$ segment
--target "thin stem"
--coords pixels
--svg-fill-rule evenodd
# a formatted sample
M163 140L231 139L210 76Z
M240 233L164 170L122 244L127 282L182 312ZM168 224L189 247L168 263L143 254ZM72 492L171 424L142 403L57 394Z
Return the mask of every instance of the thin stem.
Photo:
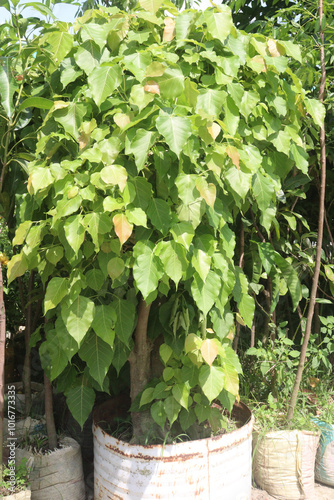
M320 153L321 175L321 182L319 206L318 233L317 242L316 259L309 305L304 338L301 350L300 358L295 381L288 410L287 417L288 424L291 425L296 405L307 353L307 348L311 332L312 320L313 318L320 271L324 221L325 207L326 177L326 146L325 123L323 122L320 132ZM326 71L324 45L324 35L322 27L323 13L323 0L319 0L320 37L321 41L320 53L321 65L321 75L322 75L319 93L319 100L323 103L326 83Z

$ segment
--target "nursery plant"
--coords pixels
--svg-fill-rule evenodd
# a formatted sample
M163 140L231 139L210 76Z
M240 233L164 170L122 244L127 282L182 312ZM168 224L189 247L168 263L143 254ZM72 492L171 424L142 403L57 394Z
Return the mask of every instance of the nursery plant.
M18 215L18 226L13 243L17 251L8 266L9 282L31 269L37 270L46 289L44 304L46 327L33 334L32 343L41 342L40 353L43 368L65 393L70 410L82 426L94 405L95 389L109 392L109 383L117 385L115 378L109 379L110 366L119 373L129 361L129 378L134 442L141 442L154 422L166 432L177 421L183 431L207 420L215 433L225 424L214 400L230 411L238 395L241 366L231 344L237 321L251 328L259 286L252 282L252 272L237 265L235 251L240 219L251 210L257 231L269 235L272 227L279 231L276 213L279 201L284 203L284 182L299 172L308 175L308 157L303 131L311 121L320 127L325 111L320 101L308 98L294 72L288 68L291 57L301 63L300 49L291 42L242 33L234 27L228 6L214 6L203 12L188 9L180 13L168 0L141 0L138 9L128 12L102 7L87 12L74 23L74 34L66 23L47 25L38 39L50 100L54 101L40 128L34 160L28 164L29 177ZM277 297L283 282L290 293L294 310L302 296L297 271L269 243L254 237L254 262L262 262L257 276L272 277Z

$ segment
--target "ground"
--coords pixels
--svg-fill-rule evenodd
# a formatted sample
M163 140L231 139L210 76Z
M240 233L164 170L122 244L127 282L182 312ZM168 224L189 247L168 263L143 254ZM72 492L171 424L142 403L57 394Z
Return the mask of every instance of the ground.
M324 486L317 483L315 485L315 496L314 500L334 500L334 488ZM271 496L266 492L262 490L256 488L252 488L252 495L251 500L275 500L275 498ZM290 499L285 499L288 500Z

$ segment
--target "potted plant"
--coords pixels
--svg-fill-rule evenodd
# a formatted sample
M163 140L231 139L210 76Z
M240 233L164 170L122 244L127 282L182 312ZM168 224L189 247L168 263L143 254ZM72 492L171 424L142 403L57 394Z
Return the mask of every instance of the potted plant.
M11 281L28 269L37 269L46 287L44 310L47 320L44 330L32 336L32 342L42 340L40 351L42 365L51 380L57 379L75 419L82 425L94 406L95 389L109 391L108 373L112 369L128 381L131 404L132 430L131 444L118 442L120 448L98 451L99 437L105 434L97 421L95 483L96 495L113 495L118 487L103 477L113 459L105 451L114 451L119 459L130 446L141 447L134 453L142 462L142 485L154 480L146 462L148 434L163 442L152 451L166 464L178 461L167 449L180 434L187 433L189 438L199 437L200 453L189 448L191 440L179 445L187 457L205 457L210 469L204 471L206 495L212 479L235 489L232 496L250 496L250 439L252 423L247 409L237 404L234 411L245 425L225 436L228 444L221 443L221 434L238 395L241 366L231 345L236 318L251 328L255 306L247 275L235 261L236 229L251 206L257 226L268 232L275 219L277 197L283 180L291 170L308 169L304 143L300 128L307 112L318 121L319 103L305 96L299 81L288 67L289 57L300 59L298 46L239 32L234 26L227 6L213 7L203 12L189 10L179 13L173 4L142 0L136 12L121 12L116 8L87 11L75 24L75 35L59 24L47 26L40 37L40 48L57 58L57 66L50 61L45 67L45 77L54 106L46 113L40 132L35 161L30 162L27 192L22 201L14 245L21 246L7 267ZM240 429L247 459L240 484L227 474L212 474L221 448L232 449ZM274 266L286 281L296 308L301 294L297 273L268 243L258 241L257 253L266 263L267 273ZM190 472L185 484L198 492L203 475L196 479ZM119 384L114 376L110 384ZM177 479L184 484L184 474Z
M277 338L266 346L259 342L257 347L248 349L246 354L255 357L251 363L249 373L252 383L252 388L248 395L254 399L250 404L255 418L253 437L253 476L257 486L266 491L275 498L297 500L304 498L312 499L315 495L314 484L314 467L320 434L318 425L314 420L314 415L308 403L309 393L305 390L300 393L296 410L291 425L287 420L288 403L292 389L300 355L298 347L287 335L285 329L287 325L283 322L278 329ZM259 395L255 401L255 391ZM309 379L307 370L305 377Z
M5 498L7 500L30 500L31 496L30 486L29 481L29 470L27 466L27 459L24 459L16 464L9 462L7 467L2 465L1 475L0 490L1 498Z

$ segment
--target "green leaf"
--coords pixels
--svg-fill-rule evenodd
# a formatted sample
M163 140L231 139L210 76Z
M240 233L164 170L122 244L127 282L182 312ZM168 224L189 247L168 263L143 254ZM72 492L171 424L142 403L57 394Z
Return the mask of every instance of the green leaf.
M239 122L240 118L239 113L239 109L235 103L231 96L228 95L223 105L224 109L224 123L226 127L228 133L233 136L235 135L238 129Z
M118 278L124 272L125 266L124 262L121 258L117 257L113 257L115 258L110 259L107 266L109 276L113 279L113 280Z
M238 169L234 166L226 170L225 176L228 181L230 185L232 190L235 192L244 200L250 188L252 179L252 174L245 172L241 169L242 168Z
M180 412L181 408L181 406L177 400L172 396L168 396L164 401L164 409L170 424L172 426L173 424L176 420Z
M129 55L125 55L123 60L126 68L133 73L137 80L140 82L145 78L146 74L146 70L152 61L151 56L147 53L137 51Z
M93 302L86 297L79 295L73 302L70 307L61 310L61 316L68 331L77 342L80 345L92 323L94 315L94 310L95 306Z
M202 365L200 369L199 376L199 384L204 394L208 399L210 403L215 399L216 399L224 387L225 378L225 374L223 368L215 366Z
M59 64L66 56L72 48L73 44L73 36L69 33L62 31L55 31L47 34L46 40L49 46L52 53L52 60Z
M172 388L172 392L173 396L178 403L186 409L188 409L189 403L189 388L188 384L182 383L182 385L181 383L174 385Z
M17 111L19 112L23 110L31 107L41 109L51 109L54 103L54 102L48 99L40 97L31 97L26 99L20 104L20 105Z
M48 339L42 343L39 349L39 353L42 367L44 371L48 374L51 381L58 377L64 370L68 364L68 358L65 352L61 346L59 340L55 335L50 339Z
M163 234L165 235L170 227L171 219L171 213L170 208L167 202L159 198L152 198L147 210L147 214L153 226L157 229Z
M116 313L115 332L116 336L127 346L129 346L129 342L135 327L135 321L136 309L133 303L127 300L121 299L116 299L113 303L113 307Z
M296 164L297 168L299 168L306 176L308 173L308 169L309 165L308 156L307 152L300 146L292 142L290 148L290 158L294 160Z
M141 171L144 167L147 160L147 156L155 141L157 134L143 129L138 129L135 135L129 144L126 148L126 154L134 154L136 164L138 171Z
M191 223L187 222L180 222L180 223L173 225L170 231L176 243L180 243L183 246L188 250L195 234L194 228L193 227Z
M173 99L179 97L183 92L185 87L184 82L184 76L181 70L177 68L167 68L162 76L157 78L158 83L161 97L168 99Z
M270 205L274 198L275 194L275 187L270 178L265 176L261 172L257 171L254 175L252 179L252 184L253 196L261 211L261 212L265 212Z
M194 248L193 256L191 262L194 267L204 283L205 281L207 276L210 270L211 262L211 258L207 253L200 249L196 248Z
M101 178L106 184L115 185L119 186L121 192L123 192L127 181L128 175L126 169L122 166L113 164L109 166L104 167L101 171Z
M141 7L145 10L154 14L158 11L163 2L163 0L139 0L139 3Z
M79 249L84 242L85 234L85 229L83 225L83 217L80 215L75 215L67 218L67 219L64 225L64 230L67 241L75 253L76 255Z
M211 119L215 119L219 117L223 110L223 103L225 102L226 92L213 89L202 89L197 97L196 112L205 117Z
M187 38L191 27L192 27L194 16L194 12L184 11L180 12L178 16L176 16L175 22L176 38L179 42Z
M240 105L240 111L244 116L246 118L251 114L256 105L259 101L260 99L258 93L255 91L245 91L243 94Z
M69 289L68 278L53 277L49 282L46 290L44 302L44 314L46 314L48 310L55 308L68 293Z
M83 117L85 116L87 109L83 103L78 103L74 102L61 109L56 109L53 113L54 119L61 124L66 132L71 135L74 139L78 140L80 135L79 129L82 125Z
M100 291L105 281L105 276L103 272L101 270L97 269L92 269L85 273L85 277L88 285L89 285L89 287L96 291Z
M46 255L45 253L46 260L55 265L61 260L64 254L64 251L62 246L57 246L46 249Z
M75 53L74 56L75 61L80 68L84 70L87 75L91 74L95 67L97 67L101 58L101 53L98 44L94 42L95 41L90 39L83 42Z
M204 19L207 25L208 31L213 38L217 38L222 44L231 32L233 26L232 21L231 10L225 5L219 5L219 13L209 9L204 12Z
M192 133L192 125L190 119L186 117L182 117L163 114L160 114L156 120L156 126L159 132L162 134L170 148L179 157L182 150L187 140Z
M28 269L28 263L25 255L21 252L20 254L13 255L7 266L7 274L8 284L10 284L15 278L23 275Z
M280 131L276 133L273 137L274 138L269 137L277 150L283 153L288 154L290 147L291 138L288 132L284 130L280 130Z
M49 168L47 167L36 167L32 172L29 178L29 180L33 188L34 192L35 193L49 186L54 183L54 178L51 173Z
M302 296L301 284L300 283L297 272L289 262L276 252L275 253L275 261L276 265L282 273L287 285L292 299L293 309L294 310L296 309L300 300Z
M236 396L239 394L239 379L237 370L235 368L231 362L230 363L228 359L225 359L223 364L224 378L224 389L226 390L233 395Z
M145 212L140 208L128 208L130 209L126 210L125 214L129 222L135 225L140 226L147 227L147 217Z
M177 243L174 241L168 241L166 242L162 242L161 249L159 253L159 257L164 267L164 270L168 277L172 279L177 286L187 268L187 263L185 251L181 244Z
M250 328L252 327L253 320L255 309L255 303L253 298L248 293L248 281L246 276L240 268L236 266L235 271L235 276L236 280L235 285L233 290L233 294L238 306L239 311L246 325Z
M89 374L97 381L101 388L103 388L103 382L110 366L113 352L109 344L105 342L98 336L95 333L91 332L86 337L79 351L80 358L86 362L89 369Z
M67 405L70 411L73 416L77 421L82 428L93 408L94 403L95 399L95 394L94 390L90 387L85 386L82 381L81 385L80 385L71 389L66 392L66 399Z
M115 336L114 326L116 319L116 313L114 308L110 305L100 305L95 307L94 314L94 318L91 326L95 332L101 339L113 348Z
M276 265L275 264L275 260L276 252L273 248L271 244L266 242L256 242L258 247L259 254L261 261L262 264L267 274L271 273L272 266Z
M138 242L134 247L139 254L136 258L133 267L133 273L136 285L145 299L154 291L157 289L159 281L163 274L160 262L153 252L154 245L150 242Z
M104 213L99 213L95 212L97 213L92 213L85 215L83 223L91 237L97 252L100 248L100 241L99 237L105 234L110 233L112 227L112 223L110 218L108 214Z
M305 104L307 112L311 115L315 123L320 127L324 126L323 125L326 113L326 110L324 106L319 100L315 99L313 99L305 98Z
M151 415L154 421L163 429L166 421L166 413L164 407L164 401L159 400L161 401L156 401L151 407Z
M191 290L195 301L200 310L206 315L210 310L214 304L219 294L221 287L221 283L220 279L218 275L212 271L209 271L205 283L196 272L194 274L194 278L191 284Z
M134 85L131 89L130 97L129 101L131 105L134 105L138 107L140 113L150 102L154 101L154 95L151 94L145 91L142 85Z
M132 184L135 189L135 197L133 201L134 205L139 207L143 210L146 210L150 202L151 198L152 187L149 182L145 179L141 177L137 177L133 179Z
M287 55L292 57L298 61L298 62L302 63L302 59L301 50L300 46L290 41L279 41L279 45L282 45L285 49Z
M0 70L0 90L1 104L5 111L8 118L12 117L14 110L13 96L17 88L16 80L14 78L12 72L11 63L11 59L7 57L1 57Z
M94 69L88 78L88 83L92 93L95 103L99 106L105 101L107 97L111 96L114 91L122 82L122 72L121 67L117 65L111 66L101 66Z
M154 397L155 388L153 387L147 387L143 392L141 396L139 405L140 407L153 401Z

